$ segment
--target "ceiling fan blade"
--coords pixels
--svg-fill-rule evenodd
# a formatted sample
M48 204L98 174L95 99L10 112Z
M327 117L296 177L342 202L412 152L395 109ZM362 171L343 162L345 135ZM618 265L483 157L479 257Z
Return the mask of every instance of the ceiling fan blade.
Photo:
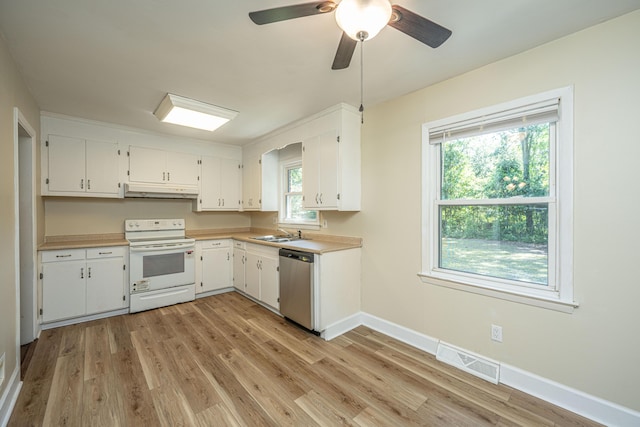
M436 48L446 41L452 33L452 31L438 24L412 12L398 5L392 5L393 12L392 17L388 25L404 33L433 48Z
M337 5L331 1L317 1L314 2L299 4L251 12L249 14L250 19L255 23L259 25L267 24L301 17L330 12L334 10Z
M351 38L345 33L343 31L334 60L332 66L332 70L338 70L348 68L358 41Z

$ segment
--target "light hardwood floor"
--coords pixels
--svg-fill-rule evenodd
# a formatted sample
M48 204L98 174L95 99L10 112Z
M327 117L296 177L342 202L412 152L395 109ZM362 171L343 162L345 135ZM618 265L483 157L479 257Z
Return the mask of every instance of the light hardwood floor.
M480 426L487 425L510 426L594 426L598 424L505 386L496 386L436 361L434 357L365 327L360 327L329 342L303 331L237 293L228 293L170 307L43 331L26 374L25 381L9 426L24 426L316 426L350 425L359 426Z

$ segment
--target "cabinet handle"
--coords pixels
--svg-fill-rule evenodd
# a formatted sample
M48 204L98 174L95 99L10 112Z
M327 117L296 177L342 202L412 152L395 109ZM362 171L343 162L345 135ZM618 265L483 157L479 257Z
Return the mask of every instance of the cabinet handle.
M89 267L88 270L88 278L91 278L91 267Z
M241 261L244 266L245 263L245 258L246 257L242 256Z
M81 272L80 277L82 280L84 277L84 268L81 268Z
M99 252L99 255L108 255L114 253L111 251L107 252Z
M163 181L167 180L166 179L166 172L163 172Z
M324 204L323 203L322 199L323 193L320 193L319 197L320 201L320 204Z
M90 179L87 179L87 189L90 190Z
M227 261L231 260L230 259L230 255L231 254L227 253Z
M315 198L316 204L319 204L318 197L318 193L316 193Z
M63 258L70 257L73 255L69 254L65 254L67 255L56 255L56 258Z
M81 189L84 189L84 179L81 179L80 186Z
M167 172L167 181L170 181L170 172Z
M221 200L219 197L218 202L218 207L222 206L221 205Z
M225 205L225 200L224 199L220 199L222 200L222 207L226 206Z

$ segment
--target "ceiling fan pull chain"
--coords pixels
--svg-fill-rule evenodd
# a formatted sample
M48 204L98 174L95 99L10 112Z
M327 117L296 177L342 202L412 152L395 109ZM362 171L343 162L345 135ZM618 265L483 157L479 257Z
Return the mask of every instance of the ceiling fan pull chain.
M364 79L363 74L363 47L366 36L362 32L358 35L360 36L360 49L361 53L360 58L360 84L361 94L360 98L361 103L359 109L360 114L361 112L361 124L365 123L364 122L364 110L363 101L364 93L363 95L364 90L363 79Z

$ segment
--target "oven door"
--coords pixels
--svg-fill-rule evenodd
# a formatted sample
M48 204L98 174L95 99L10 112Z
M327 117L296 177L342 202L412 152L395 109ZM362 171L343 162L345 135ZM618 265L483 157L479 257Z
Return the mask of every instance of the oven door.
M130 246L130 290L131 294L148 291L163 289L183 285L193 284L195 280L195 246L192 242L187 244L136 246Z

